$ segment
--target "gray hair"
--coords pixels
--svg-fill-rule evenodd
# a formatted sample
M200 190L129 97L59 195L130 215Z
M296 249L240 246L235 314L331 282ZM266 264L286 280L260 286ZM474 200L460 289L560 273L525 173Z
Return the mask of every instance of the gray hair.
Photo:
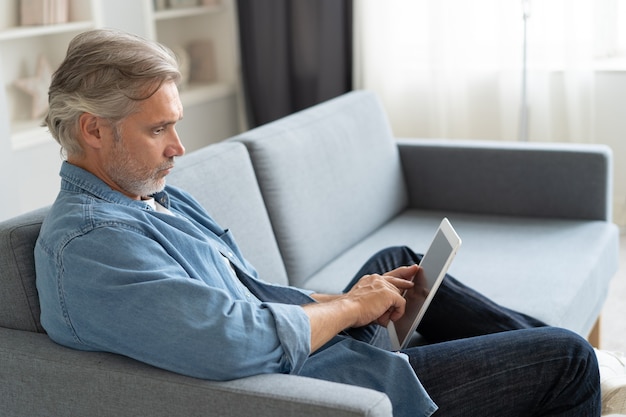
M136 111L141 101L150 98L164 82L172 81L178 83L181 78L176 59L172 51L162 45L125 32L108 29L100 29L85 32L78 35L70 42L65 60L53 75L49 93L49 109L44 123L67 155L82 155L83 151L78 139L79 119L83 113L90 113L108 120L114 125Z

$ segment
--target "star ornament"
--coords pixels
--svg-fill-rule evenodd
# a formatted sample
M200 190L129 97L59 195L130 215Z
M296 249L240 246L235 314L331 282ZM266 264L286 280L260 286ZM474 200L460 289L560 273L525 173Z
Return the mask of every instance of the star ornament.
M48 90L51 82L52 74L51 66L45 57L41 55L38 60L37 68L37 72L34 77L18 79L14 81L14 85L26 93L32 96L32 108L31 115L32 119L36 119L44 115L48 108Z

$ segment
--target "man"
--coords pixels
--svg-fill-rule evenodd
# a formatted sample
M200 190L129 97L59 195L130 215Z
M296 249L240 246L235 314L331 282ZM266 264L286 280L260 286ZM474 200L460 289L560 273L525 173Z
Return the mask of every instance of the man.
M175 59L163 46L113 30L94 30L77 36L70 44L66 58L53 77L49 93L50 109L45 123L68 156L61 169L61 190L43 225L35 250L37 281L42 311L42 324L55 342L77 349L114 352L178 373L206 379L225 380L263 373L290 373L368 387L385 392L390 397L396 416L429 416L437 410L437 415L526 416L600 416L600 387L596 355L586 341L569 331L547 327L536 320L497 305L447 276L418 331L430 344L390 353L385 324L401 316L405 307L401 292L413 285L409 280L419 271L419 257L407 248L389 248L373 256L360 270L344 295L319 294L263 283L229 236L188 193L165 184L165 178L184 151L174 126L184 116L176 85L180 77Z

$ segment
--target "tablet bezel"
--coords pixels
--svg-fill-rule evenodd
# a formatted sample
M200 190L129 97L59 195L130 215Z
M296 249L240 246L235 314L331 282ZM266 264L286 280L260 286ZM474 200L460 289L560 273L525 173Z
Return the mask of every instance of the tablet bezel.
M407 345L429 306L461 244L461 240L447 218L443 218L434 236L428 249L420 262L421 267L431 258L438 259L430 253L436 249L433 245L438 234L441 233L445 238L449 245L449 250L446 255L446 261L440 270L421 308L418 310L413 318L403 316L400 320L406 321L412 319L412 323L406 335L398 335L393 321L387 326L393 349L396 350L404 349ZM406 296L406 292L402 295Z

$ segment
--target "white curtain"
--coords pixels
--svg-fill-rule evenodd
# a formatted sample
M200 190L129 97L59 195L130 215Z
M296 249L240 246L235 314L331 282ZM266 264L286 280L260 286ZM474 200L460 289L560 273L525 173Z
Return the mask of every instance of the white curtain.
M355 87L376 91L383 102L397 137L457 138L503 140L520 140L520 126L524 24L522 0L355 0ZM530 16L527 20L527 64L528 140L536 141L594 142L594 60L610 52L614 33L610 14L616 0L530 0Z

